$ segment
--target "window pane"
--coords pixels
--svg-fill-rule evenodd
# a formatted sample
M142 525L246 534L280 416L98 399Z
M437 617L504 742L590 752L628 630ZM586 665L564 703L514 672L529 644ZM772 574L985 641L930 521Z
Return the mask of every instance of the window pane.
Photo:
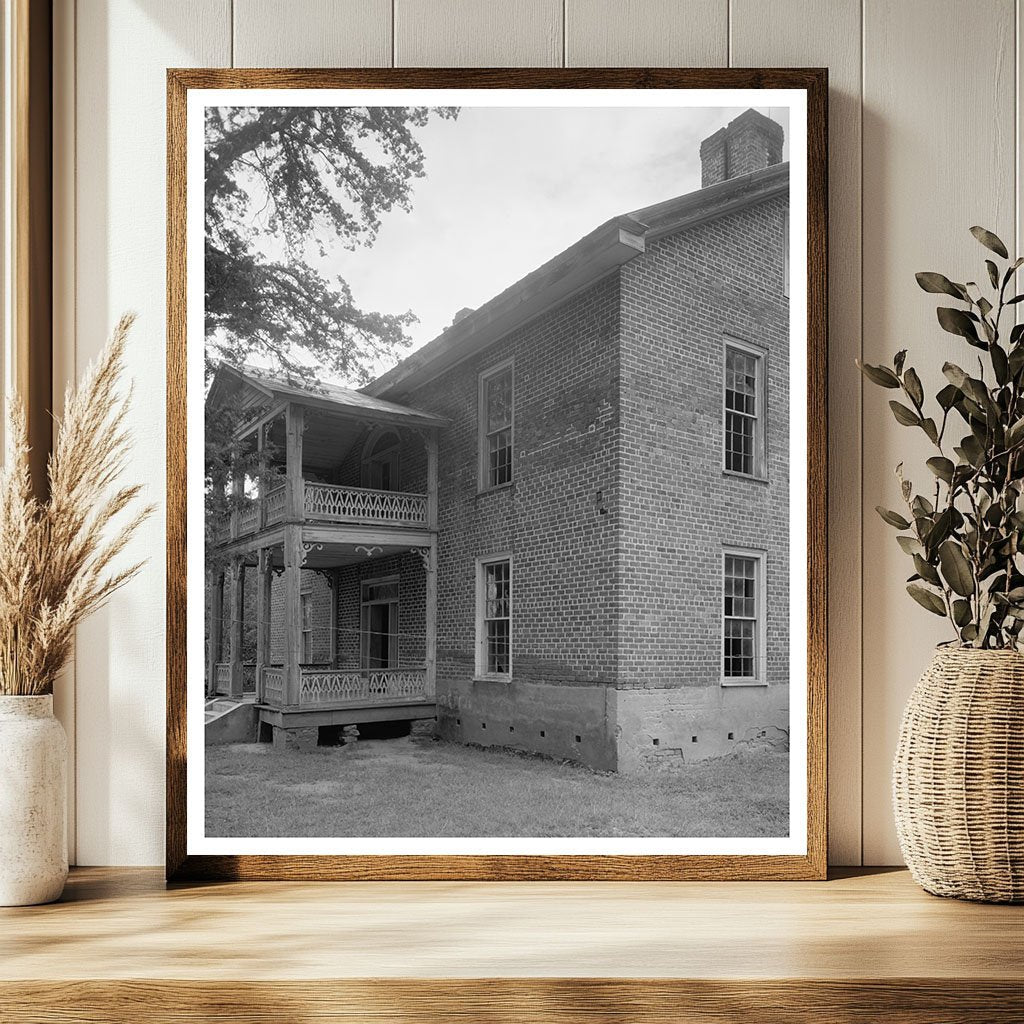
M758 656L759 614L757 588L758 558L733 554L725 554L723 569L723 607L724 617L723 640L723 672L725 678L754 679L758 677Z
M511 481L512 454L511 449L511 429L506 428L499 430L488 436L489 450L489 477L488 482L490 486L497 486Z
M727 346L726 353L724 392L725 416L725 465L727 470L753 476L756 470L756 449L758 433L758 401L757 394L759 358L755 355Z
M486 412L486 428L488 433L507 426L511 425L512 385L512 377L511 370L507 370L487 379L485 389L487 407Z
M510 607L511 589L510 566L508 560L486 564L483 568L484 634L484 671L493 674L508 674L510 670Z

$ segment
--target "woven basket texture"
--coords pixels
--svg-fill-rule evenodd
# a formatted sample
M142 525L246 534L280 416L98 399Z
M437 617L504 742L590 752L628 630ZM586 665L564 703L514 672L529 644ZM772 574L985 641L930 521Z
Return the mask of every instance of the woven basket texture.
M896 825L902 852L915 881L935 895L991 902L1024 902L1024 653L950 648L939 650L912 693L903 716L894 764L893 790Z

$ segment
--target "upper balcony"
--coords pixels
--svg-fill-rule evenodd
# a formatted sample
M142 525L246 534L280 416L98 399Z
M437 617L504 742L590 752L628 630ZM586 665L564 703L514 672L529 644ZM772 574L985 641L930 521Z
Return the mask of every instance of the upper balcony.
M218 543L230 543L287 523L352 525L436 530L437 430L446 423L441 417L331 385L313 383L309 392L252 369L243 371L222 364L211 387L207 405L230 402L239 410L234 440L249 470L224 486L236 497L231 515L215 525L213 533Z

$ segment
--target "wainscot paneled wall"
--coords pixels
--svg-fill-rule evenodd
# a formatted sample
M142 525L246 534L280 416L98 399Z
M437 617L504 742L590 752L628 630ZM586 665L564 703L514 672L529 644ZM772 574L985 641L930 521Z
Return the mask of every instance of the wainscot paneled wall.
M872 507L897 498L891 468L902 456L912 465L924 451L913 433L893 425L878 391L864 392L852 360L882 361L902 346L930 384L957 345L934 326L931 300L914 286L913 272L936 268L962 280L975 275L982 254L966 231L979 222L1021 249L1021 0L233 0L57 0L55 51L56 322L55 393L94 356L122 309L140 312L129 359L136 386L132 420L138 446L128 476L146 481L152 498L164 494L164 68L178 66L828 66L831 74L831 510L830 848L833 864L891 864L900 861L890 814L889 770L902 704L942 633L942 624L912 603L902 589L907 567ZM81 630L75 664L60 687L59 710L73 740L72 854L81 864L152 864L163 860L164 704L164 523L158 514L140 534L129 556L149 559L145 571Z

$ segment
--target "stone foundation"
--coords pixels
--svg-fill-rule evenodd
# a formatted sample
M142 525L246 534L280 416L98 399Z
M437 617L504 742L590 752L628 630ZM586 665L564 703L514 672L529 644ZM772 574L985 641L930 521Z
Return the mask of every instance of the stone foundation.
M575 761L599 770L615 770L616 750L614 736L614 689L602 686L559 685L483 680L448 683L445 692L437 697L437 730L439 735L452 741L528 751L554 758Z
M684 687L668 689L616 691L616 738L618 771L634 772L723 756L739 749L755 747L789 749L789 685L776 685L767 687Z

